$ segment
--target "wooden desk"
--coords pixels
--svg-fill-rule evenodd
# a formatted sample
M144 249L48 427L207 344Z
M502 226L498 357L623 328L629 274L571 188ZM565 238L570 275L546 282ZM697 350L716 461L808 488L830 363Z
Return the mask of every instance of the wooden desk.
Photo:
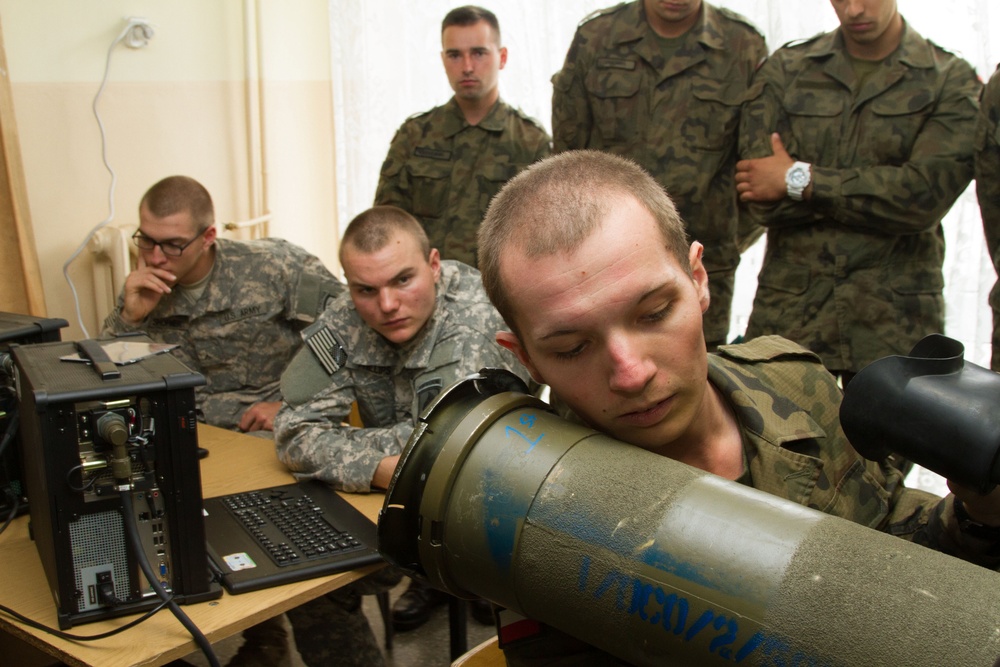
M102 667L163 664L198 650L192 638L170 611L165 609L143 623L118 635L94 642L71 642L25 626L0 613L0 629L73 666L98 665ZM350 572L234 596L224 593L220 600L180 606L213 644L259 622L360 578L381 566L375 565ZM203 498L287 483L295 480L276 458L273 441L199 424L199 443L211 452L201 463ZM0 603L52 628L58 628L56 610L35 545L28 537L28 518L24 516L14 521L0 537L0 562L4 572L0 590ZM346 498L365 515L375 521L385 496L377 494L345 494ZM74 626L68 632L79 635L94 635L119 627L136 617L130 616Z

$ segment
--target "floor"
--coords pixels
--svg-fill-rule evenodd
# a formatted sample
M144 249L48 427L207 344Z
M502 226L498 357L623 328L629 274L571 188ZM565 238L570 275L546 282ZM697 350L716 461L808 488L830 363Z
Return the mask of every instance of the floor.
M363 604L364 611L385 655L387 667L446 667L450 665L449 648L448 607L444 605L436 609L430 621L419 629L394 635L394 648L390 651L385 651L383 642L384 630L380 613L374 596L365 596ZM495 635L495 627L481 625L469 616L467 626L467 644L470 649ZM238 649L242 640L238 635L213 646L221 665L226 665L228 660ZM202 654L193 654L185 657L184 662L200 667L208 667L208 662ZM402 583L389 593L392 602L405 591L408 580L404 579ZM306 667L294 650L289 663L282 667Z

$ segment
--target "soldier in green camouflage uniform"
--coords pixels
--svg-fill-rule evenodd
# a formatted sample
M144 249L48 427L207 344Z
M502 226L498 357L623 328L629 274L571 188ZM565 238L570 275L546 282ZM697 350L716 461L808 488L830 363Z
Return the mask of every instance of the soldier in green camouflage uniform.
M747 103L742 118L737 187L755 222L767 229L767 248L746 336L781 334L816 352L831 371L849 378L867 364L886 355L905 354L926 334L943 331L943 278L944 236L940 221L971 180L974 127L980 83L971 65L920 36L896 11L894 0L869 3L871 16L851 17L835 2L842 28L778 49L755 77L756 97ZM879 39L863 43L850 29L861 20L887 26Z
M127 278L116 307L104 322L103 335L144 331L155 341L179 345L173 351L185 364L205 377L206 385L195 388L200 420L215 426L270 435L271 423L280 403L280 375L301 344L301 332L344 287L316 257L283 240L231 241L217 238L211 196L202 185L190 177L174 176L163 179L146 191L139 207L140 226L134 240L140 249L137 268ZM289 656L287 633L280 616L255 625L243 632L244 643L230 664L243 666L276 664Z
M1000 67L985 86L982 94L980 111L975 133L975 173L977 193L989 253L993 260L995 268L1000 276ZM1000 372L1000 280L991 291L989 300L993 313L993 334L991 368Z
M671 193L692 238L705 244L705 262L711 278L711 305L703 322L710 349L727 341L735 274L741 251L737 246L738 213L734 179L739 113L756 67L768 55L764 38L743 16L697 0L689 2L683 17L671 15L650 0L637 0L595 13L580 24L561 71L552 78L554 86L552 120L555 152L589 147L619 154L637 161ZM665 37L663 32L672 28L675 34Z
M506 48L500 46L499 26L493 13L475 7L460 7L449 13L442 24L443 62L455 95L446 104L409 118L397 131L382 167L374 204L397 206L412 214L422 223L433 247L438 249L443 259L455 259L476 267L476 232L491 199L505 182L523 168L550 153L550 138L538 122L498 98L497 77L506 60Z
M160 245L140 252L140 266L129 277L114 311L105 320L103 334L145 331L153 340L180 346L173 351L187 366L205 376L206 385L196 389L197 404L204 422L222 428L237 429L251 405L280 401L279 382L281 374L301 344L301 332L344 287L316 257L282 239L269 239L246 242L218 239L211 219L195 221L187 208L169 210L171 202L186 201L173 191L202 193L212 207L208 193L192 179L171 176L152 187L140 207L140 226L136 241L194 240L178 257L165 256ZM259 429L263 424L247 421L244 430ZM175 226L163 224L162 220L181 220ZM151 201L158 214L148 210L147 201ZM167 208L156 208L161 199Z
M839 422L841 391L816 354L777 336L760 337L746 344L720 347L717 354L705 354L700 314L708 307L708 279L698 242L688 245L678 213L650 176L625 160L600 152L578 151L559 154L534 166L511 181L493 202L480 231L481 266L485 290L515 331L498 333L497 341L514 351L536 381L547 383L573 417L610 436L760 490L995 569L1000 563L1000 490L986 497L963 490L944 499L904 486L901 473L885 463L863 460L848 442ZM605 665L621 663L584 642L544 625L533 631L519 623L523 636L504 645L508 665ZM983 525L970 526L969 516Z
M486 367L510 368L527 378L512 356L497 345L492 336L505 325L484 294L478 271L457 261L441 261L437 250L430 248L418 222L397 207L376 207L356 217L346 231L341 248L341 260L351 293L340 296L304 334L306 343L281 378L285 402L274 423L278 456L299 478L320 479L343 491L362 492L385 488L420 413L437 394L452 383ZM330 619L357 618L358 595L378 591L378 582L366 582L359 587L351 586L289 612L299 650L308 665L342 664L345 642L359 658L349 664L378 664L382 661L370 630L354 637L358 623L345 627ZM356 402L364 427L346 426L351 407ZM326 662L335 651L340 662Z

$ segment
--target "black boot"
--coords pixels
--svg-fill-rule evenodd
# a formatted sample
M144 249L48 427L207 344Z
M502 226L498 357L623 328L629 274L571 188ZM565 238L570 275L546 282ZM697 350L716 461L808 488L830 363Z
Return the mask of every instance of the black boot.
M392 606L392 620L394 629L399 632L404 632L418 628L428 621L433 609L444 604L448 598L447 594L439 591L417 580L411 580L409 587Z
M483 625L494 625L495 621L492 606L490 602L481 598L469 601L468 605L470 613L474 620Z

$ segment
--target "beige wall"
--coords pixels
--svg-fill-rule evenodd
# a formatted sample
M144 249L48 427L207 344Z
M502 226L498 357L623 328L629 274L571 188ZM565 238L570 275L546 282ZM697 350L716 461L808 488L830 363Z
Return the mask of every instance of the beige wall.
M108 49L125 25L125 16L142 16L157 31L147 47L135 51L120 43L112 52L110 74L98 107L107 135L107 159L117 175L112 224L135 224L138 199L153 182L169 174L184 173L202 181L214 195L218 222L242 220L260 213L252 202L255 182L263 184L261 198L273 216L270 232L306 247L336 272L336 223L327 0L245 0L103 1L55 0L0 0L0 10L32 219L49 317L65 317L72 325L63 338L81 338L71 292L61 268L93 227L111 215L108 198L111 176L102 162L100 132L91 107L104 73ZM105 313L94 313L90 253L85 249L68 271L79 293L83 322L93 337ZM246 86L248 65L253 78L259 70L263 85ZM260 118L262 133L252 129ZM259 15L260 31L253 29Z

